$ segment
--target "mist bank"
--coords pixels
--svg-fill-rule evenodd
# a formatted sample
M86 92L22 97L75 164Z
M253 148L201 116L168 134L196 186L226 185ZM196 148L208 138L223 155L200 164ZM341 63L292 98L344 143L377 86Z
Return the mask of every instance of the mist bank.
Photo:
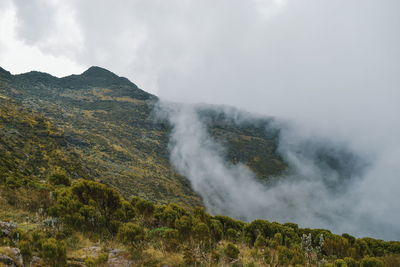
M381 151L364 150L351 145L351 140L343 140L338 137L328 136L322 132L313 131L295 122L276 118L266 118L265 130L278 132L278 152L288 164L288 170L279 176L271 178L269 182L262 181L248 168L242 163L234 164L227 162L223 145L211 137L208 131L210 120L209 114L223 114L224 119L237 125L247 125L260 122L261 115L254 115L225 107L183 104L177 104L161 101L157 108L158 114L169 121L172 127L169 146L170 150L170 161L177 171L189 179L194 190L200 194L209 213L226 215L247 221L261 218L273 221L299 223L302 227L325 228L337 233L348 233L358 236L368 236L387 239L400 239L400 227L397 223L400 217L394 188L397 188L395 169L385 159L388 155ZM214 111L207 114L206 109Z

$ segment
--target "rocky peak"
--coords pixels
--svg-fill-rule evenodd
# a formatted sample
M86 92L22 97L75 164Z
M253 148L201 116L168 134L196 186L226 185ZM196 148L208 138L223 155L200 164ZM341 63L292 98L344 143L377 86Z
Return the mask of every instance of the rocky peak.
M81 76L87 77L91 77L93 78L97 77L110 78L119 78L117 75L106 69L96 66L92 66L81 74Z

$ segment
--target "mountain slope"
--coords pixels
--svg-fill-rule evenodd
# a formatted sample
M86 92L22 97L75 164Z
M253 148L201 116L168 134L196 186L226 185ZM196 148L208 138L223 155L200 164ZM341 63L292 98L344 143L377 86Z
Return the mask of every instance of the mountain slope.
M48 120L39 114L17 106L17 104L3 97L0 100L0 176L4 181L10 176L25 179L28 177L32 180L39 179L45 179L54 169L62 167L71 177L96 176L90 167L82 165L83 159L77 156L74 151L69 149L63 131L55 126ZM11 183L15 183L19 181L7 180Z
M13 100L26 108L39 112L63 131L66 147L84 159L86 165L91 166L93 178L115 186L126 196L137 195L160 203L177 202L190 206L201 205L201 199L191 188L189 182L171 167L168 154L168 139L171 128L168 122L153 117L153 109L158 98L142 90L128 80L100 67L92 67L81 74L58 78L45 73L33 71L25 74L13 75L1 68L0 75L0 94ZM276 152L276 131L266 132L264 127L251 124L241 127L223 117L217 110L208 109L203 112L208 121L211 135L227 147L226 155L228 160L234 163L241 162L247 165L262 179L266 179L283 171L287 166Z
M367 238L357 238L348 234L336 235L328 230L303 228L294 223L280 223L257 219L252 222L239 221L226 216L209 214L203 208L193 207L202 204L200 197L194 192L186 179L174 171L169 162L169 140L176 129L160 116L153 116L158 98L143 91L126 79L98 67L93 67L80 75L73 75L60 79L38 71L14 76L0 67L0 265L27 266L179 266L272 266L399 266L400 242ZM265 183L289 169L276 152L280 130L272 127L274 120L266 118L259 118L230 108L202 105L195 110L205 129L221 146L221 156L232 163L244 163ZM340 177L352 176L354 161L346 151L336 154L326 149L330 146L317 146L318 164L326 164L339 171L344 170Z

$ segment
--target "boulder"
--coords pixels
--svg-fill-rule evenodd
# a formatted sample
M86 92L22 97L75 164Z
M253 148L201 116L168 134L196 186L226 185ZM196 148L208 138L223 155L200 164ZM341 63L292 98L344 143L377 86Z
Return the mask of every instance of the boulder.
M11 237L12 232L17 228L17 226L16 224L12 222L8 222L0 221L0 233L4 236Z
M18 248L8 247L2 247L0 251L0 262L6 265L7 266L24 266L22 254Z

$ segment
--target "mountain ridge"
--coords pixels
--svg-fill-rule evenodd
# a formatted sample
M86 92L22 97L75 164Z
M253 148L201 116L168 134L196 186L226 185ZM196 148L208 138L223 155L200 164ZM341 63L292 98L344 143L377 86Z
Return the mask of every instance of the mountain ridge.
M88 89L92 87L123 87L124 89L123 93L130 95L141 100L156 99L156 96L146 92L126 78L117 75L108 70L96 66L92 66L80 74L74 74L59 78L45 72L33 71L14 75L4 69L0 72L0 79L18 84L18 86L28 88L33 85L40 85L50 87L52 87L63 90L68 89Z
M153 112L157 97L138 88L134 83L103 68L94 66L79 74L58 78L46 73L36 72L7 76L6 72L0 75L8 77L0 81L0 94L13 100L27 108L42 114L63 131L67 145L87 161L90 166L98 166L100 176L95 178L119 188L125 196L136 195L163 203L172 201L192 205L201 205L200 197L191 189L190 183L176 172L169 162L168 140L171 127L168 122L154 117ZM209 121L210 131L215 138L227 146L227 159L233 163L242 162L251 168L258 175L264 179L277 174L287 168L285 164L276 152L276 133L265 133L263 128L253 126L239 127L218 115L218 110L204 112L203 116L213 118Z

